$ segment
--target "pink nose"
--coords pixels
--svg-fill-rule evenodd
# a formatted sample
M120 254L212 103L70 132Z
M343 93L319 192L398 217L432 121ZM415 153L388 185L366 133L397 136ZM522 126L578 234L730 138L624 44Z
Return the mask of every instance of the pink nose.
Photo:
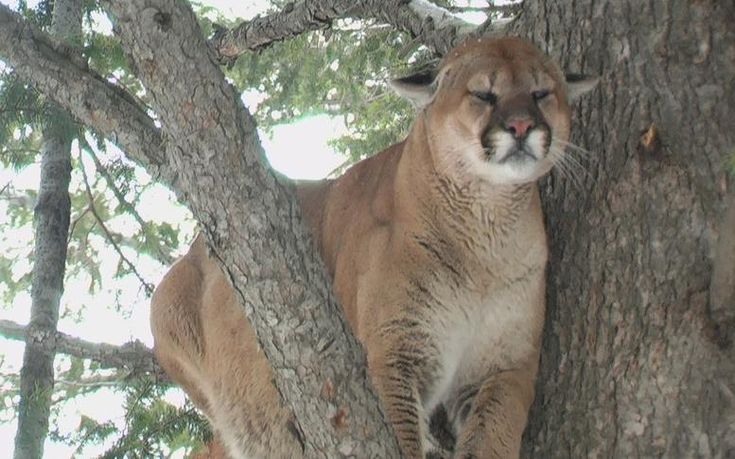
M528 118L516 118L506 122L505 128L513 134L515 138L520 139L526 136L528 130L533 128L534 124L532 120Z

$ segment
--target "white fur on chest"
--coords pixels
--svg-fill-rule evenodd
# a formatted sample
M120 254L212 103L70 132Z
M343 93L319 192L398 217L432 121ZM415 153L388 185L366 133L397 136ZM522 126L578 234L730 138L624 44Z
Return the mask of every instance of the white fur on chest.
M452 306L436 316L432 326L440 352L438 357L439 371L425 401L425 407L429 413L440 403L444 402L453 391L465 385L478 384L491 373L515 367L519 362L535 355L539 318L543 310L543 268L531 272L528 278L489 292L484 295L472 292L455 292L445 288L440 296Z

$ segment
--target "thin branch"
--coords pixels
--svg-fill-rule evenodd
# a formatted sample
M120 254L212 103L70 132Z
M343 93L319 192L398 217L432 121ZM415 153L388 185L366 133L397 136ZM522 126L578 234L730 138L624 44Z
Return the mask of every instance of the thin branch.
M123 262L127 265L130 270L138 279L149 297L153 294L154 286L152 283L148 283L138 271L133 263L125 256L110 230L107 227L104 221L100 216L94 204L94 195L92 192L84 165L80 157L80 169L82 173L84 183L89 202L88 207L103 231L107 239L118 254Z
M79 381L67 380L55 380L55 391L52 406L63 406L63 404L78 397L95 392L102 387L117 387L123 389L130 384L131 377L127 371L122 370L111 375L98 375L80 379ZM140 380L156 380L148 375L143 375Z
M133 205L125 199L125 197L107 168L102 163L98 157L89 145L87 141L84 139L81 143L82 148L93 161L97 172L101 174L107 184L117 199L119 204L128 212L130 213L142 229L146 228L146 223L138 213ZM174 260L168 260L169 263Z
M150 233L149 224L144 221L132 203L128 202L107 168L102 163L86 140L80 139L80 143L83 149L93 161L97 170L102 176L107 184L109 189L112 191L121 207L136 220L139 225L141 230L146 238L151 238ZM157 247L156 253L158 261L166 265L171 265L176 259L168 253L164 251L161 247Z
M128 371L128 377L134 379L151 377L158 381L168 381L168 378L158 364L151 350L138 340L132 341L120 346L103 343L95 343L80 339L58 331L51 336L34 329L30 338L38 345L49 351L53 349L57 352L96 362L103 368L119 369ZM7 320L0 320L0 335L8 339L24 341L28 330L26 326Z
M522 1L517 3L511 3L498 5L492 4L482 7L472 7L450 6L446 9L454 13L479 12L483 12L487 14L499 13L503 16L514 16L520 13L523 7Z
M232 29L219 31L209 42L221 62L229 62L244 52L262 49L287 38L311 31L330 28L335 20L348 17L363 19L376 19L405 31L442 55L454 44L476 27L459 18L450 12L426 0L330 0L302 0L295 3L290 3L279 12L247 21Z
M4 337L9 339L22 341L25 340L25 333L26 327L11 321L4 320L0 320L0 334Z
M93 388L106 387L123 386L129 384L129 375L116 373L109 375L97 375L76 380L57 379L55 383L58 388L63 389L65 385L70 388Z
M68 234L67 241L67 245L70 243L73 237L76 226L81 219L88 213L90 212L90 211L89 207L87 207L77 216L72 220Z
M16 113L23 112L32 114L36 115L39 113L36 107L29 108L16 106L10 107L5 107L1 109L0 108L0 113Z
M494 9L494 8L490 6L480 7L456 6L447 6L447 10L453 13L461 13L480 12L487 13Z

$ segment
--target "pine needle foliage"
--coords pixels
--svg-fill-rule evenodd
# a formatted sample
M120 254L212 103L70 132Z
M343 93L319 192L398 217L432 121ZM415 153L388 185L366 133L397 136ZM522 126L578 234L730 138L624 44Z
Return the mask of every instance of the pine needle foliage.
M89 417L83 417L73 438L81 454L89 445L111 444L99 457L106 459L168 457L171 452L179 450L189 453L198 449L212 438L212 433L205 419L203 419L189 402L180 407L168 403L162 399L167 389L149 382L134 382L124 389L126 414L122 427L111 421L101 423Z
M386 84L391 77L402 76L410 72L406 61L423 62L433 57L428 51L414 43L405 35L385 26L361 21L341 20L331 29L306 34L274 45L256 54L245 54L227 74L244 90L262 93L265 99L253 109L260 126L267 130L274 125L293 122L315 114L326 114L343 119L349 131L349 135L336 139L331 145L352 162L378 152L400 139L407 131L412 112L410 105L393 94Z
M38 129L43 123L45 116L45 105L43 100L37 92L22 81L11 71L6 71L0 83L0 161L4 167L11 167L14 171L18 171L34 162L39 153L40 141L38 134Z

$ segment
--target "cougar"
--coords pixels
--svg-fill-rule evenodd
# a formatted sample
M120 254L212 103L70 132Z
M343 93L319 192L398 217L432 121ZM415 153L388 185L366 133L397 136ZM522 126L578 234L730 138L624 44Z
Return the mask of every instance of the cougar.
M351 329L366 349L370 376L396 434L404 457L421 458L428 454L466 458L518 458L521 439L534 393L545 307L545 271L548 249L536 181L563 159L570 134L570 101L593 88L597 80L579 76L566 79L556 64L530 43L518 38L471 39L447 54L436 70L393 81L394 88L416 105L418 113L406 140L356 164L338 179L296 185L302 208ZM301 447L288 425L292 415L273 385L273 373L234 294L200 234L184 257L176 262L153 294L151 318L156 355L163 368L203 411L233 458L290 458L302 455ZM449 452L440 448L430 433L429 419L440 411L455 444Z

